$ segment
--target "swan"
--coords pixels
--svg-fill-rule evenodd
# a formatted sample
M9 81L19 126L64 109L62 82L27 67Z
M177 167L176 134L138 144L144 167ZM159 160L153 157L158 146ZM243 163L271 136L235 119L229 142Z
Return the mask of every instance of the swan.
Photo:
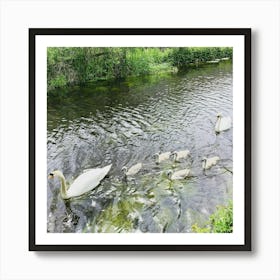
M136 164L132 166L131 166L128 170L126 166L125 166L121 169L125 175L126 176L132 176L138 173L141 169L143 165L141 164L143 163L140 163Z
M204 157L202 160L202 167L205 171L205 169L209 169L213 166L217 164L217 162L221 159L217 156L213 156L215 157L209 158Z
M90 191L99 185L100 181L106 176L111 168L112 164L111 164L101 168L90 169L78 176L70 186L68 188L67 186L65 178L63 174L60 170L56 170L50 173L49 176L50 179L55 177L59 178L61 182L61 186L60 190L61 196L63 199L67 199L78 196Z
M217 121L215 127L215 132L218 133L222 131L223 131L227 130L231 128L231 118L229 117L223 117L221 113L217 114Z
M173 180L177 180L184 179L189 176L190 176L190 174L191 170L189 169L181 169L183 170L179 170L174 172L171 170L170 169L167 173L167 177L168 175L169 179Z
M166 152L164 153L160 153L162 154L156 153L153 155L153 158L155 158L155 162L158 164L161 162L168 160L169 160L171 153L172 152Z
M188 150L184 150L180 151L175 151L171 154L171 158L172 156L175 162L176 161L178 160L187 158L190 154L190 151Z

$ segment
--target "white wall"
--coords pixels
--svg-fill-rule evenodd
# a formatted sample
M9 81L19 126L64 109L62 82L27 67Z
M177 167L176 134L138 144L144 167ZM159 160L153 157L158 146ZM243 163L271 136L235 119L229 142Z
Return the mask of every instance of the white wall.
M50 1L1 1L0 5L1 49L0 115L1 125L1 147L0 234L0 279L9 279L155 279L280 279L279 258L280 252L279 185L279 68L280 2L267 0L219 1L132 1ZM28 251L28 27L88 27L92 28L151 27L164 27L183 28L200 27L204 28L249 27L253 28L252 67L252 95L253 131L252 140L253 180L252 184L253 198L253 252L130 252L77 252L37 253Z

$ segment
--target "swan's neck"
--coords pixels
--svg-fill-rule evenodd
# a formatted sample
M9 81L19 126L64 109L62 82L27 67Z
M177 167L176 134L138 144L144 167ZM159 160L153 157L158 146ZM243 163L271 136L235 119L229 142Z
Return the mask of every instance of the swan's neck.
M65 178L63 174L62 173L59 177L59 178L61 182L61 187L60 192L63 199L64 199L68 198L67 193L67 189L66 182Z
M221 117L219 117L217 123L217 130L220 131Z
M155 156L155 161L158 165L159 161L159 155L157 153Z
M176 153L171 153L170 157L171 159L171 160L175 161L176 159Z
M206 160L204 158L202 165L203 169L206 169Z

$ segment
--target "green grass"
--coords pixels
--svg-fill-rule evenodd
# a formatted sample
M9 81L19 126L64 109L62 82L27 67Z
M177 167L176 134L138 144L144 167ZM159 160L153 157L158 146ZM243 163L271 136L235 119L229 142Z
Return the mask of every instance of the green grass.
M129 48L125 47L117 48L101 48L79 47L65 48L67 47L49 47L47 50L47 78L48 92L56 88L74 85L82 85L86 83L102 80L126 78L132 76L142 76L152 74L157 74L169 72L175 72L183 68L193 65L197 66L208 61L227 57L232 58L232 48L206 47L168 48Z
M233 207L232 200L230 200L227 206L223 206L221 205L217 206L217 210L211 215L208 221L204 226L200 227L196 224L192 225L192 232L199 233L232 233L233 229Z

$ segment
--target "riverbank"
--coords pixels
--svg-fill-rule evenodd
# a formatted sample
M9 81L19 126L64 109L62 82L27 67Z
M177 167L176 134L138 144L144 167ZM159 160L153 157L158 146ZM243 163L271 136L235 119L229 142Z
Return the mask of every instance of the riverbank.
M47 74L48 78L47 87L48 92L59 88L76 85L82 85L89 82L138 76L168 73L175 73L183 69L190 67L199 67L205 64L217 64L221 61L232 59L232 48L205 47L173 48L62 48L52 47L47 49Z

